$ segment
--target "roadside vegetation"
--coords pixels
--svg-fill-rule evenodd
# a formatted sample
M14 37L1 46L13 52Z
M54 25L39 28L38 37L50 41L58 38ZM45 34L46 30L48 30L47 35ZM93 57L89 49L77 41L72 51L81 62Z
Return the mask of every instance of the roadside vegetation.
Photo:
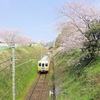
M57 53L54 58L55 58L55 75L56 95L56 99L59 100L99 100L100 98L100 67L100 54L95 57L95 59L93 59L87 64L88 61L81 62L79 66L78 63L81 57L81 51L77 50L70 51L72 52L61 54L63 53Z
M99 100L100 98L100 63L100 23L96 23L96 24L90 27L84 34L84 35L86 39L83 43L83 44L82 48L78 49L73 48L75 49L68 51L70 52L59 52L54 56L55 60L55 77L56 89L55 89L57 100Z
M16 62L15 66L16 64L15 73L16 71L15 75L16 89L16 100L23 100L24 97L27 92L28 92L29 88L35 80L37 76L37 62L40 58L41 54L40 50L40 46L36 46L32 47L26 46L27 47L23 47L15 48L15 54ZM7 64L11 64L9 66L0 72L0 100L11 100L12 98L12 77L11 70L12 72L11 63L11 49L6 49L8 50L4 50L0 51L0 62L6 61L6 60L10 58L10 61L7 61L3 66L1 63L0 68L1 69L7 65ZM42 54L45 54L46 53L46 49L42 48L41 47L42 51Z
M90 27L84 34L86 41L83 42L83 44L82 48L78 49L72 49L68 52L62 52L61 50L54 56L55 62L55 80L56 90L55 88L56 96L57 100L99 100L100 98L100 62L100 23L96 23L96 24Z
M86 3L73 2L67 3L69 2L65 2L62 6L62 9L60 9L60 15L62 15L64 20L63 19L58 28L60 32L60 34L56 40L55 47L60 51L54 56L55 62L55 80L56 90L55 88L56 95L56 99L59 100L100 100L100 55L100 16L99 18L100 13L100 9L97 8L90 5L84 4Z

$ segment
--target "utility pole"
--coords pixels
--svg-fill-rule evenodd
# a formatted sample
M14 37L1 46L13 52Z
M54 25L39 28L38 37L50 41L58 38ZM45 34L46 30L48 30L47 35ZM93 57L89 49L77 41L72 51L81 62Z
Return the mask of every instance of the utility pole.
M13 95L12 100L15 100L15 45L13 45L11 46L12 50L12 97Z
M40 43L40 53L42 59L42 45Z
M53 47L55 47L55 39L54 42Z
M41 59L42 57L42 45L41 47Z

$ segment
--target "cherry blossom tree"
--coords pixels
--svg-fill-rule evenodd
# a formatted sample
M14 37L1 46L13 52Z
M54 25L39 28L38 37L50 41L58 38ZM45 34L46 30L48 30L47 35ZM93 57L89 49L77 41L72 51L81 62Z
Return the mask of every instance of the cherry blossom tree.
M60 25L59 29L61 33L57 39L56 42L60 42L61 46L65 47L64 48L64 51L68 51L67 52L73 49L83 48L82 47L83 43L85 40L85 38L83 34L77 30L77 28L72 25L71 24L67 22L68 23L61 23L61 27Z
M35 42L31 39L25 36L21 36L18 41L18 45L19 44L23 46L27 45L30 46Z
M44 40L40 40L40 45L44 46L45 45L45 41Z
M15 31L4 29L2 30L0 30L0 38L3 42L7 43L9 47L13 44L16 44L20 37L20 35L19 31Z
M62 6L62 10L61 8L60 13L62 15L63 19L58 28L62 35L61 38L62 42L61 43L65 44L64 46L66 51L67 51L77 48L81 48L83 44L83 43L86 39L86 38L84 33L92 26L100 20L100 10L96 9L96 7L94 6L89 6L83 3L76 3L78 2L69 3L65 2Z
M8 29L3 30L5 29L1 30L0 31L0 38L3 42L7 43L9 47L13 44L20 45L20 46L25 45L31 46L34 42L33 40L25 36L21 35L19 31L7 30Z
M96 21L98 21L100 18L100 10L97 9L96 6L92 5L93 6L87 5L84 3L80 3L76 2L70 3L65 2L62 7L62 10L60 12L62 16L66 19L67 19L67 22L69 20L71 24L77 28L79 32L80 31L82 33L84 33L85 30L90 28L92 26L90 25L95 25Z

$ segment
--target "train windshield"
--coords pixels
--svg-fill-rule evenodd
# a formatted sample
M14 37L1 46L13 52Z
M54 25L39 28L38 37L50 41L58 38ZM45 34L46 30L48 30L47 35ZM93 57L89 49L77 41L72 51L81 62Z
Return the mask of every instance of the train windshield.
M45 66L47 67L48 65L46 62Z
M44 63L42 63L43 68L44 67Z
M41 63L39 63L39 66L41 66Z

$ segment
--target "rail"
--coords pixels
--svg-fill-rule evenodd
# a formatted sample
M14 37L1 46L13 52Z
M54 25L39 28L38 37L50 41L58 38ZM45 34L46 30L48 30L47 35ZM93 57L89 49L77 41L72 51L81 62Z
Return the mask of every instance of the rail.
M43 92L43 91L45 84L47 74L39 74L39 75L35 84L30 94L30 96L28 96L28 100L35 100L35 99L31 97L33 97L37 98L34 96L36 91L39 90L41 91L36 94L38 94L38 98L37 96L38 100L41 100ZM39 83L42 87L40 88L38 87ZM43 78L42 81L42 85L41 82L41 78Z

